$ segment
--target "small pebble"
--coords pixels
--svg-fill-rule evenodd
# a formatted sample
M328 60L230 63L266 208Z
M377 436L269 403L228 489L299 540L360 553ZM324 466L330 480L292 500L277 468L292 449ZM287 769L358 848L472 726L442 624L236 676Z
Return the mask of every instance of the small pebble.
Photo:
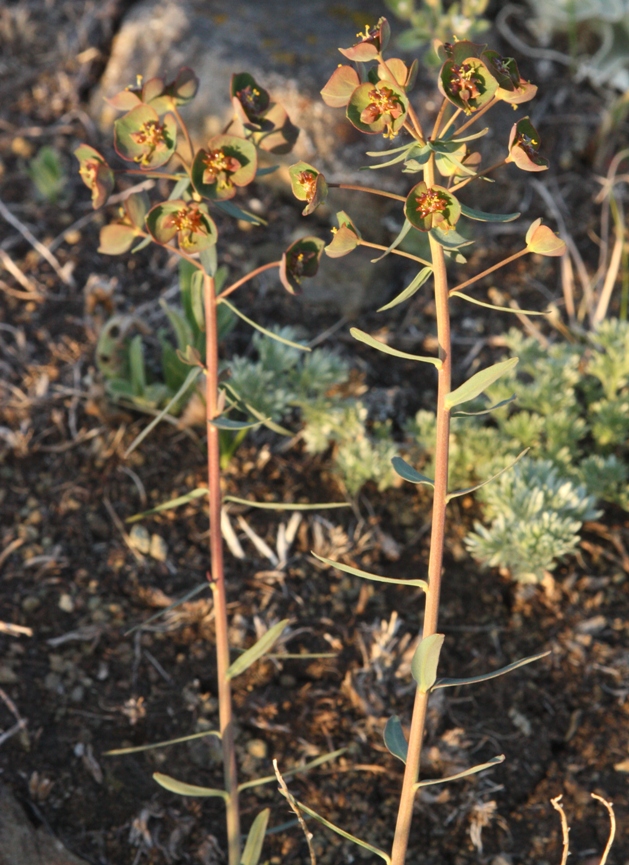
M145 527L137 524L132 527L132 528L129 534L129 541L131 546L139 552L143 554L148 554L151 546L151 538L149 533Z
M248 754L256 759L266 759L268 752L268 747L265 741L258 739L250 739L246 746Z
M162 537L156 534L153 534L150 539L149 555L157 561L165 562L168 555L168 548L166 543Z
M59 599L58 606L63 612L70 613L74 611L74 603L72 597L66 593L62 593Z

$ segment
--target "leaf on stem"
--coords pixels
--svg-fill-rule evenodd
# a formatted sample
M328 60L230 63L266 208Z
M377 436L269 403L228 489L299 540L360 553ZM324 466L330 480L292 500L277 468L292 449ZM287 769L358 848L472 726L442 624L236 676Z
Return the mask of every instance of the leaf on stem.
M454 229L442 229L439 225L430 231L431 236L445 249L446 255L450 252L457 250L463 247L471 245L473 241L466 238ZM460 261L459 257L454 260ZM466 260L463 257L463 262Z
M188 503L193 500L207 496L208 492L207 487L200 487L188 493L165 502L155 507L127 518L124 522L129 523L133 523L145 518L161 512L174 509Z
M238 206L232 200L218 200L214 202L214 206L228 215L235 219L242 220L253 225L268 225L267 221L260 217ZM262 173L258 170L258 176Z
M345 256L355 249L360 243L361 237L360 233L349 216L343 211L338 211L336 217L339 225L338 229L332 228L333 240L325 248L326 254L332 258L337 258Z
M393 250L397 248L406 236L412 227L410 223L406 218L402 227L402 228L390 245L380 256L371 260L371 263L377 263L390 253Z
M515 394L510 397L483 410L475 412L458 411L453 413L452 416L453 417L482 416L507 405L514 401L516 398Z
M290 777L304 773L325 763L331 761L346 752L347 748L343 748L322 755L307 763L302 766L297 766L282 773L284 777ZM263 785L276 781L276 776L272 775L251 780L243 783L238 786L238 792L248 789Z
M364 841L352 835L329 821L301 802L297 800L297 805L304 813L313 818L342 837L360 846L383 859L389 865L391 865L391 859L387 853Z
M350 333L354 339L382 352L389 355L404 359L429 363L440 369L443 363L437 358L413 355L393 348L356 328L351 328Z
M550 650L545 652L516 661L506 666L491 672L472 677L464 678L442 678L437 680L433 688L435 690L441 688L453 687L463 685L469 685L484 682L503 675L523 666L534 662L550 655Z
M396 714L387 720L383 735L384 743L390 753L397 757L404 763L406 763L408 754L408 745L399 717Z
M395 456L391 460L394 470L402 479L415 484L426 484L434 487L434 480L418 472L407 462L399 456Z
M177 744L210 736L217 736L220 740L221 736L220 731L214 730L210 730L192 734L177 738L152 744L126 748L115 749L103 752L103 756L118 756L133 753L138 753L150 750L162 748Z
M311 348L302 344L290 340L264 328L246 316L225 298L221 297L217 299L217 304L223 304L228 307L231 311L251 326L268 337L276 341L306 352L310 352Z
M518 463L528 452L530 448L525 448L511 463L491 477L484 481L471 487L454 491L447 494L446 497L446 502L448 502L454 498L469 494L485 486L495 480Z
M263 502L255 502L230 495L224 495L222 501L227 501L256 508L281 511L289 510L294 511L302 511L334 508L351 507L351 503L345 502L303 503Z
M455 406L466 402L475 398L485 391L488 387L504 375L514 369L518 362L519 358L515 357L498 363L475 374L466 382L446 396L445 401L445 406L448 410Z
M505 755L499 755L484 763L447 777L439 779L431 779L420 781L413 785L414 792L421 788L449 782L461 779L494 767L505 760Z
M230 680L243 673L254 663L270 650L282 633L290 621L289 619L284 619L268 630L257 642L241 655L231 664L226 673L226 677Z
M261 425L265 422L264 420L246 421L237 421L225 416L220 416L209 421L207 421L218 429L235 431L242 430L251 429ZM271 418L265 418L266 422Z
M417 274L406 288L392 300L377 310L379 312L385 311L390 309L407 300L415 294L424 284L433 273L432 267L425 267Z
M488 213L471 208L461 203L461 214L472 220L493 223L506 223L516 220L521 214L518 212L507 214L498 214Z
M451 290L450 296L455 296L465 300L473 304L497 311L525 315L549 315L551 311L547 310L541 311L525 310L518 307L514 308L496 305L480 300L456 290Z
M167 790L174 793L185 796L208 798L213 797L219 797L228 802L229 796L226 791L214 788L209 788L188 784L161 773L154 773L153 778L158 784Z
M249 831L242 856L240 865L258 865L260 859L270 813L270 808L266 808L257 815Z
M319 555L311 551L311 555L328 566L352 575L373 581L399 585L418 587L425 591L429 588L427 582L421 579L401 580L372 574L351 566L340 563Z
M559 237L548 227L541 224L541 218L534 221L529 228L525 238L528 251L550 257L556 257L564 255L567 248L565 242Z
M437 677L437 670L440 653L445 637L443 634L435 633L421 640L416 650L411 663L411 669L412 675L418 686L420 692L427 693L432 689Z

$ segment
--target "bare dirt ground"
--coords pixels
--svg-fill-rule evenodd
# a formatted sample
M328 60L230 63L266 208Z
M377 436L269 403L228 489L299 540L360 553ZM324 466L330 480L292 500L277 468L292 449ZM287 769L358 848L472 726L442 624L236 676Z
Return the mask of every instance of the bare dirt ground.
M25 718L23 730L0 745L0 779L11 787L32 818L90 864L220 862L224 841L222 808L211 800L182 799L157 787L150 776L156 768L198 785L221 786L220 762L210 739L124 757L103 757L107 749L155 742L210 728L216 721L212 607L205 592L132 634L128 632L204 580L207 565L206 515L197 502L144 523L168 548L163 562L132 550L126 542L124 518L204 482L203 447L181 431L161 427L128 461L122 453L147 420L106 404L93 362L97 323L86 309L83 287L92 274L118 279L116 305L125 311L157 309L159 294L175 283L174 263L160 251L109 260L95 252L102 215L94 218L70 153L80 140L101 144L85 109L125 3L27 1L1 9L0 124L0 201L56 255L57 272L3 215L0 219L0 434L0 620L13 626L0 635L0 726L5 730ZM409 862L558 864L562 832L548 800L562 792L570 821L573 858L594 865L609 831L605 811L589 797L595 791L614 801L620 829L610 863L629 862L627 834L629 538L627 513L609 508L599 523L587 525L580 553L557 569L555 591L520 591L495 572L481 572L466 556L461 542L476 512L474 503L465 499L450 521L442 622L447 638L442 659L444 675L472 675L548 649L550 657L498 680L434 700L424 757L425 773L437 778L504 752L507 761L489 774L428 791L418 798ZM334 652L336 657L308 661L268 659L237 680L238 748L242 780L271 773L273 756L284 769L338 748L348 749L341 759L290 781L299 797L349 831L385 848L391 839L402 766L385 750L381 736L386 717L395 712L408 722L411 688L409 665L422 600L405 589L372 590L315 565L311 550L400 576L415 576L427 561L428 498L404 487L381 496L368 486L352 508L303 518L286 567L277 568L245 541L247 560L228 559L233 644L250 645L256 624L291 618L290 652ZM573 236L594 262L594 247L587 234L596 224L593 142L601 117L601 98L587 87L577 95L567 77L561 111L549 110L549 89L540 88L541 127ZM341 500L344 494L328 463L263 432L241 446L225 477L226 490L243 497L278 501ZM245 825L264 804L273 810L265 858L275 865L308 861L304 841L274 783L243 795ZM297 302L276 287L262 295L254 285L242 295L241 305L263 323L298 324L311 337L335 323L335 314ZM29 158L44 142L60 150L69 178L64 202L53 206L37 201L25 169ZM371 387L399 388L409 410L430 406L430 395L410 379L411 365L378 364L365 352L361 366ZM556 291L554 264L511 270L510 287L523 307L540 300L535 280ZM261 188L273 239L284 242L299 212L290 201ZM357 861L361 851L324 830L314 829L320 865ZM273 546L284 516L240 510L253 529ZM406 322L410 335L432 329L431 304L419 298ZM506 234L481 245L471 265L491 264L512 241ZM219 226L235 274L245 236L227 224ZM503 323L488 315L474 324L487 357ZM225 346L225 353L246 348L248 333L237 328ZM377 325L368 310L358 320L364 329ZM523 196L517 180L509 195Z

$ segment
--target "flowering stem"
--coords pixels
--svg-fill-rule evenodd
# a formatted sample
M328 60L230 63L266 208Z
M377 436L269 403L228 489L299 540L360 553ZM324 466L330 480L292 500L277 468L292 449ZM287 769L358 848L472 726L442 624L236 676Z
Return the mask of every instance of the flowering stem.
M431 136L431 140L435 141L434 140L438 138L442 121L448 104L448 101L444 98L441 105L440 109L435 120Z
M428 570L428 584L422 634L422 640L436 633L437 629L445 530L449 452L450 413L445 401L451 389L451 345L447 274L443 247L429 233L429 240L432 254L439 354L442 364L438 371L437 421L435 455L435 471L430 550ZM391 856L391 865L404 865L411 825L415 792L413 788L419 779L421 751L424 733L429 694L420 691L419 686L416 691L408 745L408 753ZM431 156L424 170L424 179L428 187L434 186L434 155Z
M449 294L452 294L476 282L485 276L497 270L519 258L529 252L528 248L524 248L524 249L508 257L473 277L461 283L450 290Z
M227 673L230 666L226 593L223 562L223 549L220 523L222 502L220 475L219 430L211 421L218 416L218 378L219 370L215 283L213 278L204 273L204 295L206 338L206 398L208 485L210 532L209 536L211 569L208 575L213 595L215 618L219 714L219 723L223 757L225 790L228 795L226 807L229 865L239 865L241 852L237 773L234 739L231 686Z
M453 114L440 131L441 138L446 134L446 133L450 127L457 119L461 113L461 109L459 107Z
M229 295L242 285L256 276L265 271L275 267L280 267L282 261L274 261L260 266L247 274L228 287L222 290L217 297L217 300L223 299Z
M433 264L426 260L414 255L395 249L391 249L383 245L373 243L360 239L359 245L383 251L387 251L392 254L407 258L432 268Z
M174 102L172 105L173 112L180 127L184 135L190 154L190 163L194 160L195 153L190 134L188 129L179 111Z
M141 169L113 169L115 174L120 174L137 175L152 179L163 179L177 181L181 179L178 175L166 173L140 170Z
M404 202L407 200L404 196L399 195L385 191L353 184L335 183L328 183L329 188L336 188L345 189L363 192L385 197Z
M470 118L458 129L455 132L455 137L458 137L461 133L465 131L475 122L495 105L498 100L493 98L487 103Z
M415 136L421 144L425 144L425 137L419 120L409 100L408 105L408 115L411 121ZM397 80L381 53L378 56L378 60L387 71L391 77L393 81L397 83Z
M506 157L496 163L470 177L469 177L449 188L449 192L454 192L464 187L472 181L478 178L486 175L500 167L506 163Z

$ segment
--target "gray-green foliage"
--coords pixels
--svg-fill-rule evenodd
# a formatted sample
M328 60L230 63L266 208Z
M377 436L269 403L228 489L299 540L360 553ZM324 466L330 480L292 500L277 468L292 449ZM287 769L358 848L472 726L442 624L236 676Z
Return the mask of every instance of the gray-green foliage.
M539 579L545 570L552 570L557 559L575 549L582 521L593 518L595 501L609 501L629 510L629 324L613 319L604 323L582 343L558 342L546 348L514 329L507 336L507 345L520 359L517 370L495 383L487 392L492 404L516 394L516 402L485 417L456 417L452 419L450 488L470 486L487 478L528 446L530 454L512 470L479 491L487 527L478 524L467 542L471 553L483 563L508 568L516 579ZM421 411L407 429L424 456L424 471L429 474L435 422L433 413Z
M58 150L46 145L39 149L35 157L31 159L27 167L27 172L36 189L38 198L53 205L62 198L67 185L68 179Z
M409 50L428 47L435 38L448 42L452 41L455 33L457 39L474 39L489 28L489 22L482 17L489 4L489 0L459 0L446 5L440 0L386 0L386 4L397 17L409 23L409 28L405 30L397 40L399 47ZM439 65L440 61L431 51L427 61L432 65Z

